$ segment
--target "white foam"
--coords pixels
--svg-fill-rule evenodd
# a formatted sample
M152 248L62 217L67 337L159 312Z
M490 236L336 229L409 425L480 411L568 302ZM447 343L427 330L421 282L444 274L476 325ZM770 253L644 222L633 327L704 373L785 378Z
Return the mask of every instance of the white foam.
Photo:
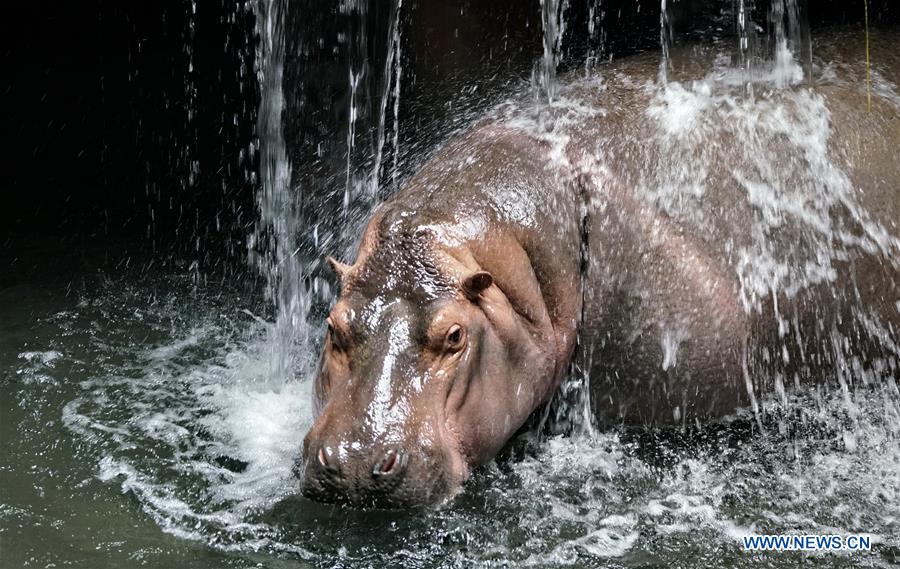
M28 351L19 353L17 358L23 359L32 364L39 364L45 366L52 365L54 361L63 356L61 352L53 350L49 350L47 351Z
M217 546L245 548L253 544L298 553L304 550L273 541L274 529L264 525L247 523L245 518L296 492L299 483L291 472L312 417L309 381L299 379L281 384L271 381L270 325L254 321L243 334L216 322L201 322L161 345L146 349L135 357L144 362L144 371L138 376L97 378L81 382L82 394L64 406L61 419L69 429L103 450L96 473L102 481L119 483L123 492L132 492L164 531L188 539L208 541L214 535ZM146 459L134 450L157 448L172 456L171 460ZM184 487L178 480L189 477L193 489ZM96 338L102 349L114 349ZM37 354L23 359L40 360ZM198 502L197 488L204 489Z
M225 445L229 455L248 463L246 470L233 476L227 483L214 489L220 498L236 502L239 509L263 507L297 490L297 482L291 472L294 461L299 455L302 441L311 423L310 388L308 382L290 382L279 389L260 390L241 382L225 386L213 385L208 387L204 394L218 411L201 420Z
M26 365L16 370L17 375L24 384L42 384L55 385L59 382L49 373L50 369L54 367L57 360L63 356L61 352L53 350L46 351L26 351L18 354L18 359L25 361Z

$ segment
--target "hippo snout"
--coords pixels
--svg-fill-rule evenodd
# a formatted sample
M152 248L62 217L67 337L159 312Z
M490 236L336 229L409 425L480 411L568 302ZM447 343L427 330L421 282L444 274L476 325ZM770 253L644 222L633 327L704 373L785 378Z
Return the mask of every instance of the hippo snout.
M414 453L402 446L384 446L377 444L364 445L358 442L314 441L306 440L300 476L302 493L308 498L321 502L343 504L365 508L396 509L431 505L448 494L449 487L444 471L444 460L439 450L426 445L417 447Z
M350 504L375 507L391 507L400 501L395 495L402 484L408 462L406 453L398 449L390 449L384 452L362 453L355 456L341 452L333 446L321 445L307 461L302 483L303 494L308 497L322 502Z

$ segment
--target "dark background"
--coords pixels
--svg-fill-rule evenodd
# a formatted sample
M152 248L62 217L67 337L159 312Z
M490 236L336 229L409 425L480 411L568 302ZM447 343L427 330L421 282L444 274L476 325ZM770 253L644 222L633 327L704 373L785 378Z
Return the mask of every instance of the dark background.
M255 220L258 160L254 151L259 89L255 72L256 39L252 1L107 1L17 3L4 9L0 102L4 142L0 162L0 285L17 269L103 251L105 260L140 254L168 262L197 262L201 267L246 266L246 237ZM323 232L337 232L344 220L337 214L346 184L349 69L366 67L357 100L361 104L353 171L364 172L371 167L392 4L374 0L356 10L342 9L340 1L304 0L288 3L285 74L286 140L294 167L294 183L307 223L321 222ZM514 85L526 83L541 52L541 21L539 0L405 0L401 13L402 85L399 124L400 175L408 173L436 142ZM592 41L587 34L588 0L570 0L563 67L580 66L589 52L612 57L659 47L659 1L605 0L595 18L600 31ZM674 3L673 20L678 41L711 36L733 38L733 0L683 0ZM862 28L863 0L814 0L809 5L811 26L850 25ZM897 24L900 4L895 0L870 0L871 25ZM767 4L756 2L754 19L764 23Z

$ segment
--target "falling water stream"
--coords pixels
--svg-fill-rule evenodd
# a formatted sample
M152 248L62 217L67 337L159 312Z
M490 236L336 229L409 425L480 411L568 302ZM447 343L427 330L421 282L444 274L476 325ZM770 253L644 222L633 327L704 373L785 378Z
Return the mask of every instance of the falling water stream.
M542 39L543 55L535 71L534 82L541 97L548 102L552 102L556 96L557 90L557 71L562 55L562 42L565 32L565 15L568 5L568 0L540 0L543 31Z
M777 384L774 395L713 425L654 430L594 427L584 389L587 376L577 368L565 382L553 428L523 435L497 460L477 472L457 499L434 512L356 512L299 498L293 467L311 419L310 380L320 324L311 318L312 274L326 248L302 222L303 187L296 187L285 131L286 0L259 0L255 5L259 43L256 68L262 94L258 122L259 183L257 220L248 237L249 259L263 277L263 292L210 275L200 286L193 271L122 272L91 277L80 286L22 285L0 290L0 303L11 307L0 326L4 494L0 498L0 566L296 567L689 567L892 566L900 558L900 392L888 366L866 368L835 339L828 347L846 364L837 389L785 389L791 378L765 378ZM584 93L602 92L607 81L643 83L661 160L642 182L646 202L687 223L703 224L703 170L713 163L706 135L728 118L738 136L747 136L746 155L734 158L734 173L765 171L774 154L746 133L754 129L775 131L808 155L811 169L770 187L743 180L757 218L745 220L758 245L738 251L746 309L757 309L768 294L826 277L792 264L793 250L772 248L771 231L786 218L809 228L807 245L825 260L841 255L824 236L841 233L847 246L897 252L900 245L875 220L861 217L859 233L821 221L830 207L854 207L846 176L822 152L830 129L820 99L804 90L786 92L784 108L753 106L754 88L786 88L812 78L827 80L828 61L811 64L809 31L794 0L773 3L771 38L758 38L745 0L735 1L736 49L719 58L707 79L681 84L668 71L677 36L664 0L660 22L662 57L653 79L631 77L621 68L558 77L568 0L541 0L543 52L531 84L487 112L562 148L579 122L607 111ZM349 240L372 207L402 181L399 127L403 80L401 1L391 5L384 68L376 69L359 53L349 58L345 179L333 191L343 192L342 230ZM867 533L876 545L870 554L765 555L742 552L738 540L748 533ZM900 88L878 75L876 95L900 109ZM602 39L601 2L591 2L589 33ZM346 1L338 8L351 17L361 16L365 3ZM376 88L365 87L368 74L377 76Z
M301 232L299 211L302 188L294 188L291 183L291 168L286 149L283 131L284 110L283 75L285 44L284 32L286 3L282 0L259 0L257 14L257 29L260 40L257 55L257 72L262 94L258 121L261 185L257 200L259 220L249 239L250 256L266 280L265 294L277 310L272 331L270 381L277 385L283 384L295 375L296 369L293 360L299 346L305 346L308 340L307 316L309 304L308 294L302 289L303 269L298 240Z

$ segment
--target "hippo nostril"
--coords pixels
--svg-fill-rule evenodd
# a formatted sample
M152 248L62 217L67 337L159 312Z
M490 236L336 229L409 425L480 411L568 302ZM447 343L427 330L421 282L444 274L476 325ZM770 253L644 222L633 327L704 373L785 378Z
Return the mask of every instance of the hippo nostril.
M404 469L407 461L405 453L392 449L387 452L382 459L375 464L373 471L373 476L386 476L398 473Z
M397 456L396 452L390 452L388 456L384 461L381 468L381 473L389 473L393 469L395 465L397 460Z

